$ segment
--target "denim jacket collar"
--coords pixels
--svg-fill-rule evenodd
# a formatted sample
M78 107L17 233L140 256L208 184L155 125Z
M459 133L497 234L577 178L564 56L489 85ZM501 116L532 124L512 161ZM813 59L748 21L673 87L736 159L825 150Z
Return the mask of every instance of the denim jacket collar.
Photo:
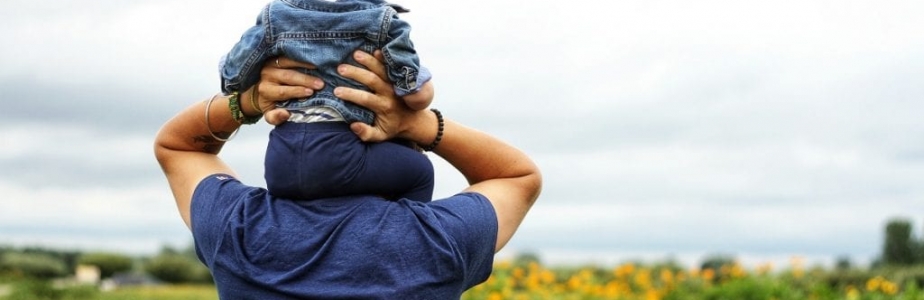
M377 8L383 6L390 6L395 9L398 13L405 13L410 11L402 6L395 4L388 3L383 0L339 0L335 1L315 0L281 0L292 6L310 10L332 12L343 12Z

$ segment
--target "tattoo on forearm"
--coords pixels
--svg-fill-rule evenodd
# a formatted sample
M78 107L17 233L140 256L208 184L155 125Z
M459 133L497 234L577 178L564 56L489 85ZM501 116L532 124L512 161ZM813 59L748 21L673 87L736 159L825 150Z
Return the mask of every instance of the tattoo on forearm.
M216 154L218 153L224 144L224 142L216 140L216 139L209 135L202 135L193 137L194 144L202 144L202 151L207 153ZM230 136L230 133L224 132L217 132L216 135L220 137L225 137Z

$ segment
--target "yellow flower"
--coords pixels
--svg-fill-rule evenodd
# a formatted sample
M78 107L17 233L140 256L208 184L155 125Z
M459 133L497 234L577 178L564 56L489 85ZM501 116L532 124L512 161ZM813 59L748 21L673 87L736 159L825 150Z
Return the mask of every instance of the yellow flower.
M660 273L660 279L663 283L668 284L668 285L673 283L674 281L674 273L672 272L668 269L662 269Z
M772 271L773 267L772 263L765 263L757 266L756 270L759 275L766 275L770 273Z
M888 295L893 295L897 294L898 290L898 285L894 283L887 280L883 280L881 284L880 289L882 292Z
M709 281L713 280L715 277L715 273L713 269L706 269L701 272L701 276L704 280Z
M860 294L856 287L855 287L851 285L847 286L846 291L847 300L855 300L859 299Z
M879 276L872 278L867 281L866 286L867 291L873 292L878 290L884 279L880 276Z
M518 267L517 267L512 270L512 275L514 279L519 279L524 277L525 273L525 272L522 268Z
M549 284L556 282L556 277L554 273L554 272L547 270L543 270L539 275L542 283Z
M688 270L688 273L691 278L698 278L703 275L701 273L702 270L698 269L690 269L692 270Z
M580 288L583 284L579 276L572 276L567 282L568 288L572 290L576 290Z
M639 270L635 275L633 279L634 283L643 289L647 289L651 287L651 277L650 270L646 269Z
M729 275L730 274L732 278L741 278L746 276L746 273L744 269L740 264L736 262L731 267L729 271Z
M540 264L534 261L529 262L529 263L527 267L529 271L529 272L533 273L542 271L542 268Z
M804 275L805 270L804 269L804 258L803 258L799 256L795 256L791 257L790 262L792 269L792 275L796 278L802 278Z
M661 299L661 295L660 294L657 290L650 289L646 291L645 298L647 300L659 300Z

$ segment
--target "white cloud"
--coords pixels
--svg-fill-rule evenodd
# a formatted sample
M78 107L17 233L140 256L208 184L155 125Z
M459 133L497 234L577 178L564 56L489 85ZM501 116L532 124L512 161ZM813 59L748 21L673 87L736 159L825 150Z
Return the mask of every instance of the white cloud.
M412 36L425 64L435 72L436 104L449 117L502 137L534 155L546 178L544 195L510 246L540 247L566 253L589 251L636 253L686 249L690 258L723 244L744 254L787 258L789 253L869 256L875 249L884 219L918 209L924 195L917 178L924 178L924 124L921 120L924 67L923 3L912 1L873 3L866 1L798 1L748 2L725 0L695 1L534 1L527 5L513 1L474 3L411 0L399 2L414 11L401 17L414 24ZM83 223L90 233L125 224L172 229L117 237L145 247L164 241L180 243L187 238L150 150L155 126L169 116L150 107L179 108L218 91L216 62L251 24L265 1L153 1L43 2L12 0L0 3L1 36L13 46L0 48L0 78L18 99L0 114L27 114L30 122L0 128L1 191L23 201L0 201L0 224L20 229L3 239L87 245L115 245L120 243L54 227ZM246 128L222 153L246 182L262 185L262 158L268 126ZM447 196L464 188L465 180L438 158L436 196ZM23 185L24 179L73 177L78 184ZM564 249L550 241L566 241L577 249ZM44 229L35 226L45 219L57 220ZM28 235L45 230L46 238ZM112 119L101 113L124 114Z
M145 186L71 188L28 188L7 184L0 184L0 191L5 195L0 204L0 229L4 236L0 243L14 243L18 245L43 245L57 247L75 247L94 250L103 249L142 254L154 252L164 245L183 246L193 240L180 218L168 189L161 185Z
M549 250L580 252L646 253L650 255L723 254L754 256L779 254L826 255L833 259L836 255L845 255L866 261L879 254L885 219L896 217L894 209L870 203L819 206L808 203L777 204L771 203L712 205L676 199L670 203L647 203L643 201L615 201L608 203L538 203L510 245L511 249L539 251Z

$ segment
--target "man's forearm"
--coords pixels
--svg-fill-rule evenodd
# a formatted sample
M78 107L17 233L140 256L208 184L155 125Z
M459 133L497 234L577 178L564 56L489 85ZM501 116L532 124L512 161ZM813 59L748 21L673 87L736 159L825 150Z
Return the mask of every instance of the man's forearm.
M538 173L538 169L528 156L516 148L490 135L446 119L442 140L434 152L456 167L466 178L472 184L491 179L518 178Z
M224 144L223 140L227 138L242 125L231 117L227 96L218 96L213 99L193 104L165 124L160 131L155 141L156 150L191 151L217 154ZM209 110L206 121L206 107Z

